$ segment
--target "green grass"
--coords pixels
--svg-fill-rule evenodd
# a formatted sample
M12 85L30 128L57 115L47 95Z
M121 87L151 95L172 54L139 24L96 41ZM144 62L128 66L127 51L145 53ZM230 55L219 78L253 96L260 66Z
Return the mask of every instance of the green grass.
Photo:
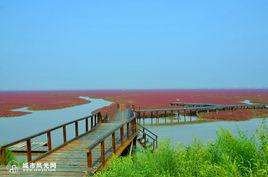
M7 148L6 151L6 163L7 163L13 160L16 160L16 158L14 154L8 149L10 148ZM3 163L1 157L0 160L0 164L2 164ZM4 144L6 143L0 143L0 147Z
M6 162L4 163L7 163L13 160L16 160L16 158L14 154L8 149L10 148L7 148L6 151ZM4 143L0 143L0 147L5 144L6 144L5 141ZM1 157L0 160L0 164L2 164L3 163Z
M13 160L16 160L16 158L14 154L8 149L6 151L6 162L5 163L8 163ZM0 159L0 165L4 163L1 158Z
M96 174L97 177L144 177L162 177L181 176L189 177L193 176L198 177L213 177L218 176L226 177L235 176L239 177L250 176L259 176L261 177L268 176L268 132L264 121L254 137L247 137L243 132L239 131L238 136L234 136L228 129L219 129L217 132L217 138L214 142L210 142L206 144L202 143L195 139L193 143L185 147L178 145L176 147L172 146L170 142L166 141L160 143L160 147L155 152L145 151L131 156L116 158L111 161L108 168L101 171Z
M16 160L16 158L14 154L8 149L6 151L6 157L7 163L13 160Z

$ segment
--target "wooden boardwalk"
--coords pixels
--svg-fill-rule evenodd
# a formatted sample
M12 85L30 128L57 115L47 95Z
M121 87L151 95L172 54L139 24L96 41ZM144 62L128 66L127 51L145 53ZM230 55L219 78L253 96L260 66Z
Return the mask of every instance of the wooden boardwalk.
M36 163L38 162L42 163L51 162L56 162L56 171L50 172L27 172L19 171L15 175L22 176L80 176L84 176L88 174L87 161L87 153L88 149L87 149L89 145L96 142L104 137L112 130L115 130L121 124L117 123L104 123L99 125L95 130L69 143L62 148L58 149L44 157L34 162ZM112 151L110 149L111 143L107 142L106 155L111 155ZM96 166L100 165L101 162L99 158L95 158L93 161ZM6 169L1 173L1 176L10 176L10 174ZM99 156L100 152L100 148L96 148L94 152L95 157ZM121 141L117 141L118 147ZM121 137L117 136L116 138L118 139Z
M47 150L47 142L32 142L32 146L31 148L33 153L45 153ZM19 143L9 148L9 150L10 150L15 153L26 153L27 151L27 144L26 142L23 142Z
M232 110L243 109L268 109L268 105L266 104L243 104L227 105L223 105L204 103L194 103L174 102L170 102L170 107L164 108L143 109L134 110L137 114L137 119L156 118L174 116L175 114L180 115L199 116L197 115L201 112L215 112Z
M6 157L5 154L7 148L20 146L23 150L27 152L27 159L28 163L27 166L33 164L42 164L51 163L56 164L56 168L50 169L51 171L44 170L40 171L35 170L29 171L24 167L26 163L20 167L16 173L11 173L7 170L5 165L0 166L0 176L50 176L87 176L92 174L101 167L105 166L110 157L114 154L119 155L135 142L137 138L137 132L136 117L134 116L130 117L122 114L120 119L105 124L97 114L92 116L80 119L67 123L46 131L9 144L1 147L1 160L3 164ZM32 139L44 134L47 135L47 152L37 158L33 158L31 153L34 148L32 149L36 143L32 142ZM53 149L51 142L51 132L58 129L62 129L63 133L62 135L64 140L63 144ZM75 124L76 137L70 140L67 139L66 134L66 126L70 124ZM79 133L78 126L78 121L85 121L86 128L86 132Z

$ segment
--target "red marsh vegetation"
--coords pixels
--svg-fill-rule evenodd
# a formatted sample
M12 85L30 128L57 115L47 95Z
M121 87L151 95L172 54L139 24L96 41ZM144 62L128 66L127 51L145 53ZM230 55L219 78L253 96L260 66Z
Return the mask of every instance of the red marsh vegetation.
M76 105L82 104L89 103L89 101L82 99L78 98L77 94L76 93L68 92L54 92L50 91L52 92L0 92L0 117L7 117L20 116L29 113L10 111L13 109L24 107L29 107L29 109L34 110L38 110L59 109Z
M132 104L137 108L153 108L168 107L168 103L175 101L203 103L230 104L238 104L245 100L250 100L255 103L268 103L268 90L264 89L260 90L107 90L73 91L58 91L36 92L0 92L0 116L18 116L26 113L11 112L11 109L27 106L34 110L57 109L82 104L88 103L88 101L78 98L80 96L87 96L95 98L101 98L122 104L128 105Z
M116 102L124 103L133 104L137 107L145 108L149 108L168 107L168 103L175 101L188 102L204 103L227 104L239 104L245 100L250 100L256 103L268 103L268 90L115 90L113 91L91 91L83 93L86 95L102 98Z

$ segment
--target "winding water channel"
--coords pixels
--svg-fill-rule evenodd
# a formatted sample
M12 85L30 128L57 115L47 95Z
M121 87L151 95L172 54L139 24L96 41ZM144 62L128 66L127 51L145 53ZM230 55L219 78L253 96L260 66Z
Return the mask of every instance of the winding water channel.
M36 111L31 111L26 108L15 109L21 111L31 112L31 114L23 115L23 116L7 118L0 118L0 144L5 144L40 132L54 127L67 122L83 117L90 115L92 111L93 111L102 107L110 105L112 102L101 99L92 99L88 97L79 97L85 99L91 101L90 103L71 107L67 108L54 110ZM80 126L82 130L85 126Z

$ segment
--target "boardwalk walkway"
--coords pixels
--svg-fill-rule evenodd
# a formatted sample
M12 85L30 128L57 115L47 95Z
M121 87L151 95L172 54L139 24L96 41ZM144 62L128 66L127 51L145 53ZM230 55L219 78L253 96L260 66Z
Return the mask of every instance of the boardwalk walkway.
M30 165L32 161L36 164L40 163L43 164L48 162L51 163L51 162L56 164L56 171L41 171L43 172L33 171L27 172L24 168L19 170L13 174L8 171L4 165L0 166L0 176L43 176L56 176L60 177L67 176L84 176L89 175L94 172L106 163L113 153L119 155L130 145L134 138L136 138L137 134L133 123L136 121L135 117L130 117L131 113L127 111L126 112L118 113L114 121L106 123L98 123L98 121L92 117L93 121L93 125L90 126L94 128L87 132L78 136L78 137L53 150L51 148L51 152L44 155L36 159L30 160L28 159ZM21 141L28 142L29 137ZM64 127L64 125L58 127L60 128ZM31 141L32 137L31 136L30 141ZM51 130L47 131L50 132Z
M59 149L39 160L37 162L45 163L46 162L55 162L57 166L55 172L20 172L16 175L23 176L78 176L84 176L88 173L87 170L87 149L90 144L96 142L100 139L106 135L112 130L116 129L121 123L103 123L96 128L93 132L87 134ZM96 157L100 151L98 147L95 152ZM93 163L100 163L100 159L95 159ZM111 152L107 147L106 151L106 155ZM7 171L5 175L9 175ZM118 146L120 142L117 141ZM119 139L119 136L116 137Z

